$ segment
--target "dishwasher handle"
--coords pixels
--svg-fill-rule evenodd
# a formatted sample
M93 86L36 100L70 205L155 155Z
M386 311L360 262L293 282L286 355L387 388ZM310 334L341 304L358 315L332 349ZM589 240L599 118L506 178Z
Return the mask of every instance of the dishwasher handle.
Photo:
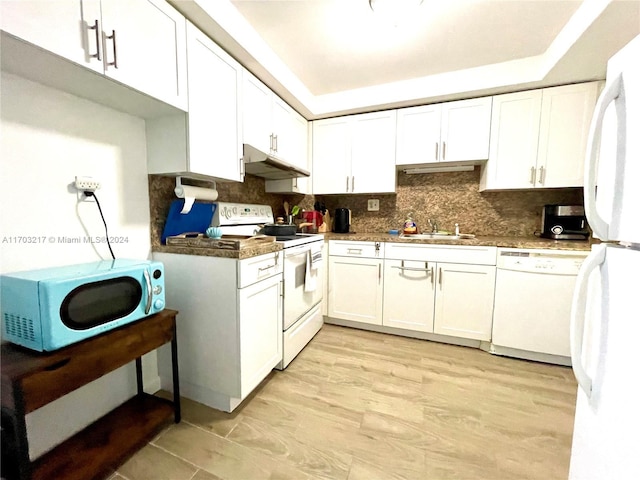
M606 256L606 249L602 248L591 253L583 263L576 280L576 286L571 309L570 334L570 346L572 366L576 379L580 387L584 391L588 398L591 398L593 387L593 380L588 374L582 361L582 354L583 350L588 281L590 276L599 266L603 264Z

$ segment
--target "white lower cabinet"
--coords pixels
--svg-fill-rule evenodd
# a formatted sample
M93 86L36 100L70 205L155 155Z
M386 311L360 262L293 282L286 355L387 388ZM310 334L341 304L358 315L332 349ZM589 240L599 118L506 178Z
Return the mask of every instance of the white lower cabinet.
M339 319L377 325L382 325L383 287L383 261L381 249L381 243L367 242L330 241L329 245L328 304L328 316Z
M491 337L496 268L496 247L418 245L405 243L392 243L329 241L328 317L336 319L402 329L407 331L431 333L487 342Z
M282 284L282 251L239 260L227 258L154 252L153 258L164 263L167 307L178 310L177 331L181 395L214 408L228 412L232 412L282 360L283 347ZM172 371L168 348L158 352L158 366L162 389L172 390Z
M434 333L478 340L489 341L491 337L496 270L496 266L460 264L437 263L436 278L434 328Z
M435 264L430 264L426 262L398 260L385 260L384 273L383 324L386 326L424 332L433 333L434 325L435 286L434 277Z

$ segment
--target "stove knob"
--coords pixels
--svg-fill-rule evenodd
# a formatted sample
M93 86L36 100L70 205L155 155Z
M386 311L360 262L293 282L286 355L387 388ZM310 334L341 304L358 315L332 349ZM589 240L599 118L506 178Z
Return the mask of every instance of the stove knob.
M237 215L237 207L233 207L233 208L232 210L234 215Z

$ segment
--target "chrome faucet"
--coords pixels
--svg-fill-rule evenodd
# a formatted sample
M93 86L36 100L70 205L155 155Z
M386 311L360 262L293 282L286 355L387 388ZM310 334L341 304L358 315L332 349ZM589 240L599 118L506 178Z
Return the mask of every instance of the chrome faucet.
M438 226L436 220L428 219L428 223L431 228L433 234L438 232Z

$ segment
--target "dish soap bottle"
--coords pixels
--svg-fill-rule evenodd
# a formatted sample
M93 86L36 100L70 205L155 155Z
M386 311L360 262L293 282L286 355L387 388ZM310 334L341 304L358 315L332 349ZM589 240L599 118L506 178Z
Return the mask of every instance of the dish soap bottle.
M416 234L417 232L417 228L416 224L413 220L411 214L409 214L404 224L403 233L406 234Z

